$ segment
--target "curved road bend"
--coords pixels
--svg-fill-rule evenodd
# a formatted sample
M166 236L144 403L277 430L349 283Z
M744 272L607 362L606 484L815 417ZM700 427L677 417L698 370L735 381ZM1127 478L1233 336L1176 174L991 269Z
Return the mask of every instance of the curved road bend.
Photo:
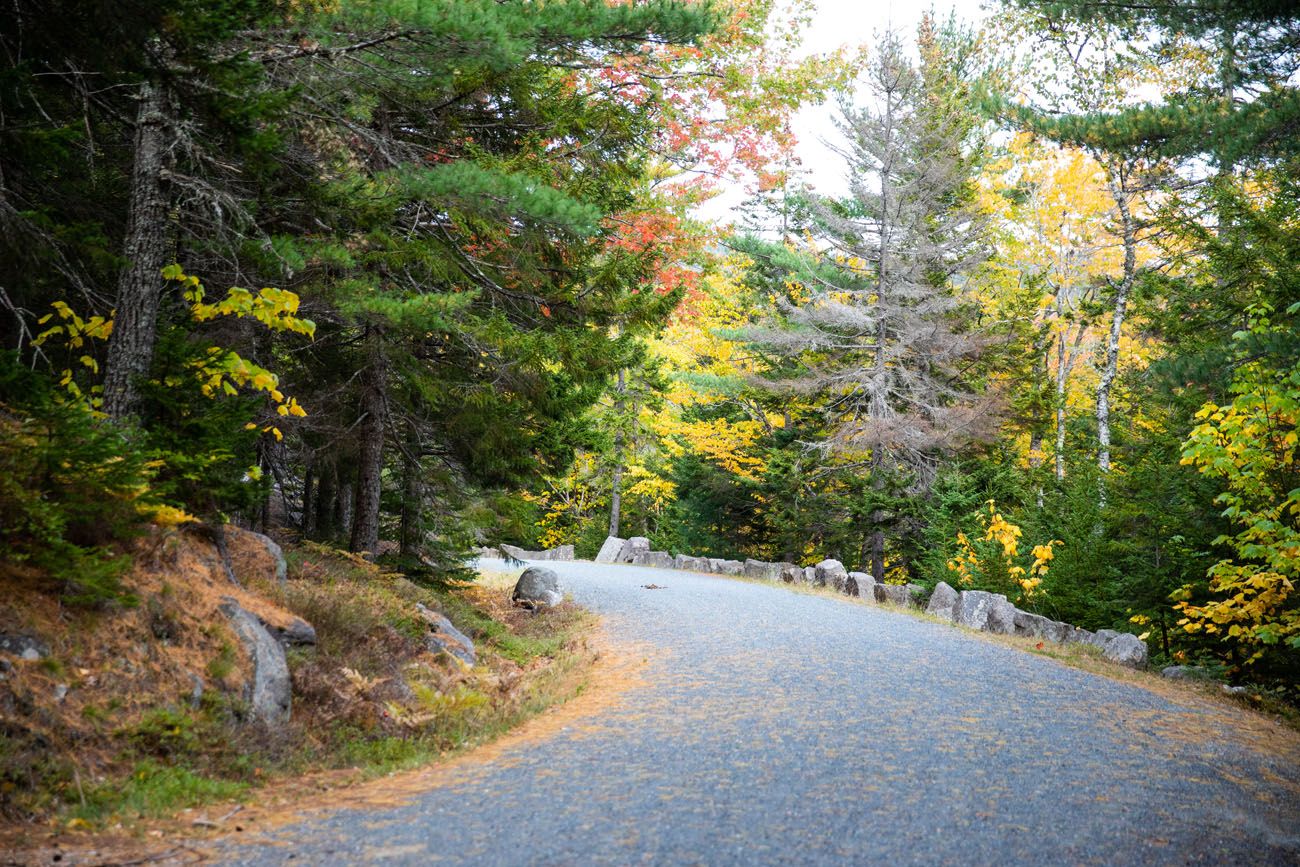
M591 722L507 747L399 806L338 810L251 839L219 841L214 861L239 865L392 863L500 865L675 864L1299 864L1300 849L1300 739L1270 722L1192 698L1179 701L895 612L756 584L682 572L584 563L554 563L575 600L603 614L610 641L634 645L649 657L643 680Z

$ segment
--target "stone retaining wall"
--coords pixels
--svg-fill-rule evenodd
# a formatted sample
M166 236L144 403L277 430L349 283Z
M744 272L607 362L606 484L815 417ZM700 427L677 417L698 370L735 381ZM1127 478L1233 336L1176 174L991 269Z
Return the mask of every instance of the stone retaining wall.
M755 580L830 587L849 595L871 601L921 609L926 588L915 584L899 585L877 584L868 573L847 571L839 561L829 559L804 568L792 563L772 563L751 559L740 561L697 557L650 550L648 540L639 536L628 540L608 537L595 561L599 563L621 563L732 576L742 575ZM958 591L941 581L930 596L926 612L943 620L969 628L1001 634L1012 634L1060 643L1088 643L1100 648L1105 659L1136 668L1147 666L1148 646L1134 635L1105 629L1093 632L1018 609L1003 595L973 590Z

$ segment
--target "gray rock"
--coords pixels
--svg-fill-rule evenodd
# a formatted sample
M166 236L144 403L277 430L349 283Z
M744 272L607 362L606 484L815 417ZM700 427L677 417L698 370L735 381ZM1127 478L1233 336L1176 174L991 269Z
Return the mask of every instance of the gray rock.
M627 544L627 540L622 539L614 536L608 536L604 542L595 559L595 563L615 563L619 562L619 556Z
M744 566L743 562L736 560L722 560L719 564L719 570L720 574L735 576L743 575Z
M1083 640L1092 645L1104 650L1108 643L1122 634L1113 629L1102 629L1094 633L1090 633Z
M672 569L674 565L673 557L666 552L658 551L645 551L636 551L631 562L635 565L664 569Z
M816 570L815 566L807 566L803 568L803 583L812 586L816 586Z
M512 601L526 608L532 609L557 605L563 600L563 591L557 574L554 570L543 567L530 567L523 572L517 582L512 593Z
M252 539L264 547L275 563L275 579L282 585L287 579L287 564L282 549L274 540L263 534L251 531L246 531Z
M1002 595L981 591L969 590L960 592L958 603L954 610L956 624L964 627L1001 634L1012 634L1015 629L1015 607Z
M803 579L804 573L803 569L796 566L786 566L782 568L779 577L780 581L787 584L794 584L801 583Z
M1200 666L1175 665L1169 666L1161 670L1162 677L1178 680L1203 680L1211 678L1208 670Z
M960 599L958 592L945 582L941 581L937 584L932 593L926 611L929 614L951 622L956 619L956 609Z
M1129 633L1119 633L1107 642L1103 648L1103 657L1112 662L1134 668L1145 668L1148 660L1148 649L1146 643L1133 634Z
M1074 628L1070 625L1058 622L1037 614L1021 611L1017 609L1014 618L1015 634L1027 637L1049 640L1058 643L1063 643Z
M710 571L708 559L686 555L678 554L674 559L674 568L681 570L705 573Z
M840 592L844 592L847 579L847 571L840 561L828 558L816 564L814 568L814 581L817 585L831 587Z
M743 566L744 577L775 582L780 580L781 571L784 566L790 564L771 563L750 558L745 560Z
M873 588L875 599L878 603L905 606L911 604L911 594L907 586L876 583Z
M190 707L198 709L201 705L202 699L204 692L203 680L198 676L192 673L188 673L191 680L192 686L190 697Z
M996 598L992 606L989 610L986 629L990 632L997 634L1008 635L1015 634L1015 617L1018 610L1005 597L999 594L994 594Z
M288 626L281 628L262 622L270 634L286 647L303 646L314 646L317 642L316 632L313 626L300 618L293 617Z
M59 703L63 702L67 695L69 690L68 684L57 684L53 691L54 700Z
M627 563L633 563L637 553L650 551L650 544L648 539L644 537L631 537L626 542L619 556L618 562Z
M847 574L845 592L849 595L875 602L874 588L875 584L874 578L868 573L854 571Z
M485 546L472 549L476 557L490 559L502 559L502 553L498 548Z
M1246 686L1233 686L1226 684L1222 684L1221 687L1222 692L1229 695L1245 695L1248 691Z
M270 726L275 726L288 722L291 712L291 684L283 646L271 636L259 619L241 607L233 597L223 597L220 609L228 618L254 665L253 677L247 695L253 719Z
M476 664L476 651L473 641L456 628L448 618L417 602L416 609L421 618L429 627L429 632L426 638L426 644L432 653L445 653L471 668Z
M48 645L34 636L18 633L0 633L0 651L12 654L26 660L34 660L48 656L50 652Z
M499 549L509 558L524 561L574 561L574 545L565 545L541 551L529 551L512 545L502 544Z

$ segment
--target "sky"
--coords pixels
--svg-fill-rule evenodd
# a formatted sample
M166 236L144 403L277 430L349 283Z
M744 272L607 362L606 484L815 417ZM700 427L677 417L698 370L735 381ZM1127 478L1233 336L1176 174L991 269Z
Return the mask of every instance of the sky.
M934 0L930 2L907 2L903 0L818 0L816 14L805 35L804 48L809 54L831 51L843 45L872 44L874 33L892 28L908 36L914 33L923 12L933 9L938 17L945 18L953 11L959 19L974 23L982 19L981 0ZM826 194L845 191L843 163L823 142L838 137L833 122L834 108L830 105L805 106L796 116L792 125L799 142L796 152L809 183ZM740 218L735 210L746 198L743 189L737 184L699 208L700 217L724 222Z

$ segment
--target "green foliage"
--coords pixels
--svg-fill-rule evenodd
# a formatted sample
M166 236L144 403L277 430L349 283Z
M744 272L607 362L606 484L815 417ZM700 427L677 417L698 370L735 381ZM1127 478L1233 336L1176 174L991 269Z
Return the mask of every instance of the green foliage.
M0 502L0 559L10 566L37 569L34 581L51 581L68 603L82 605L133 602L120 588L119 579L130 561L114 547L130 539L144 520L140 511L155 502L147 496L152 470L147 457L118 430L102 425L85 405L62 394L47 378L23 368L11 353L0 354Z

